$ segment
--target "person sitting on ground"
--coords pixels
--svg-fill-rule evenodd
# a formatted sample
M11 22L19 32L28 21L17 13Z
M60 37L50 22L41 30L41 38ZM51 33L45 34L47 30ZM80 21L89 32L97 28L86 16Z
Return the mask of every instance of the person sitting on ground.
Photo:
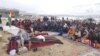
M15 36L11 36L9 39L9 42L7 46L7 52L9 55L11 50L16 50L16 53L18 53L18 42L16 41L16 37Z
M69 38L70 38L74 39L75 29L74 28L70 28L68 32Z
M89 32L89 37L88 38L90 42L89 45L94 46L94 45L96 38L96 31L92 29L90 29Z
M19 44L21 41L21 46L24 46L24 43L26 43L30 40L30 36L29 33L25 32L27 31L21 30L20 31L18 35L20 36Z
M81 41L81 31L77 29L74 36L75 36L75 40L80 41Z
M95 33L96 35L94 47L98 48L99 47L100 49L100 31L98 31Z
M68 33L68 26L66 22L63 26L63 31L65 34L66 30Z
M31 29L30 28L32 24L30 20L24 20L24 29L29 33L31 33Z
M82 34L82 36L81 40L84 44L85 40L87 40L89 33L87 29L88 28L85 28Z

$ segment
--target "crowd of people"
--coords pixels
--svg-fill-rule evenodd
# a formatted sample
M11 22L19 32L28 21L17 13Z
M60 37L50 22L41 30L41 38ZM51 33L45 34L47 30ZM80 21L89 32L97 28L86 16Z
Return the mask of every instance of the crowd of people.
M19 20L19 22L17 19L13 21L12 20L12 25L14 25L18 27L25 28L23 29L27 30L28 34L29 33L33 32L30 30L33 29L33 31L48 31L59 32L59 35L62 35L63 33L67 33L70 38L77 41L82 42L86 42L87 41L89 45L94 46L92 47L96 47L96 43L99 44L100 44L100 23L96 23L92 22L95 21L91 18L86 20L88 20L88 22L84 21L76 20L68 21L70 20L64 20L64 18L61 19L63 20L57 20L53 17L50 18L52 19L48 19L48 17L44 17L42 21L40 20L42 19L38 19L33 21L26 19L28 20L22 20L24 21Z

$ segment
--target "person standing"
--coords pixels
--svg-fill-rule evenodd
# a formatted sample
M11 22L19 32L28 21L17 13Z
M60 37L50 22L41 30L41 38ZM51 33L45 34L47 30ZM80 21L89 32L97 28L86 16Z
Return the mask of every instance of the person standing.
M2 15L0 15L0 24L2 24L2 20L1 19Z

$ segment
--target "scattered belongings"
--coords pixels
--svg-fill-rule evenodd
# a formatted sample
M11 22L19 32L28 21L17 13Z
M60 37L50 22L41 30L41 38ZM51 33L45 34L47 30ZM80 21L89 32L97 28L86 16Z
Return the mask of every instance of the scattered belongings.
M9 56L16 56L17 54L15 49L11 50L10 49Z
M60 40L54 37L45 37L45 42L44 42L41 40L36 38L32 38L30 39L31 43L31 48L34 48L47 46L55 44L63 44ZM30 46L29 43L27 43L25 44L27 48Z
M45 42L45 37L41 35L36 36L37 40L38 39L44 40L42 41Z
M69 38L68 34L63 34L62 36L65 38Z
M59 32L48 32L48 35L51 36L58 36L59 34Z
M32 34L35 36L41 35L45 36L43 35L48 35L48 33L47 32L43 32L35 31L36 32Z
M18 48L18 54L22 54L27 52L28 51L27 47L23 46L25 47L22 47Z
M32 49L33 51L37 51L38 46L39 47L42 47L51 45L56 44L63 44L60 40L52 36L47 36L37 35L39 36L31 37L30 40L24 41L24 46L19 47L19 44L17 40L18 38L18 36L11 36L11 39L10 37L9 42L7 47L7 51L8 53L13 49L17 50L19 55L20 54L27 52L27 51Z

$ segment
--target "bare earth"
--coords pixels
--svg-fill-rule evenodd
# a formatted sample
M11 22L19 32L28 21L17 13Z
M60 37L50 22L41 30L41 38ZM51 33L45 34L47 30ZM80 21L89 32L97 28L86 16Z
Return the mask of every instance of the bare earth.
M38 51L35 52L29 51L20 55L16 55L19 56L100 56L100 51L98 51L98 50L83 44L73 41L72 41L68 39L66 39L60 36L54 36L61 40L64 44L63 45L59 45L57 44L49 46L38 48ZM4 48L4 44L8 42L7 39L7 38L11 35L5 32L1 32L0 30L0 34L4 35L3 36L3 38L4 39L0 40L0 56L8 56L6 53L5 47L6 48L5 46Z

